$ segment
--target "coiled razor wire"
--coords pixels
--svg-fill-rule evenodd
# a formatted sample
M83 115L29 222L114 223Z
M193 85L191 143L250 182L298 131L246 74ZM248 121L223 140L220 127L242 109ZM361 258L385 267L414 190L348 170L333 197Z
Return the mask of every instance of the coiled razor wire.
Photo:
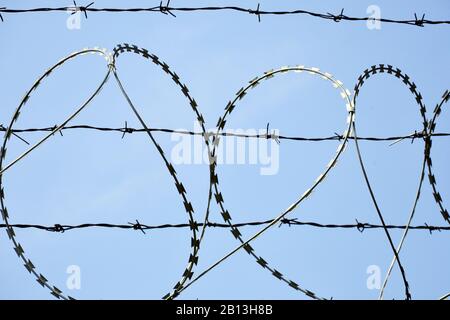
M243 248L263 268L268 270L276 278L313 299L324 299L293 281L269 264L265 259L258 255L250 243L276 224L303 225L325 228L355 228L362 232L366 229L384 229L394 256L380 293L381 299L394 264L398 263L404 283L406 299L412 298L404 269L399 258L400 251L409 230L421 230L436 231L449 230L449 227L423 225L415 227L411 225L419 198L427 166L429 172L428 179L433 190L433 196L445 220L450 223L448 212L444 207L442 198L437 188L436 178L432 171L431 148L433 136L448 136L448 133L435 133L436 122L444 104L450 99L449 90L445 92L440 103L435 107L432 120L428 121L426 117L426 109L416 85L400 70L389 65L380 64L364 71L357 82L353 99L349 90L344 88L343 83L331 75L316 68L308 68L303 66L287 67L269 71L253 79L238 91L234 99L226 105L224 114L217 122L217 131L213 133L206 131L206 124L196 102L191 96L187 86L181 82L179 76L155 55L134 45L122 44L115 47L112 54L108 54L105 49L86 49L74 53L61 60L42 75L24 96L7 127L0 126L0 131L5 131L4 141L0 151L0 202L1 212L4 223L0 227L5 229L16 253L23 262L25 267L36 279L41 286L48 289L52 295L59 299L73 299L51 284L43 274L38 272L31 260L25 254L24 249L15 237L14 228L34 228L56 232L89 227L103 227L142 230L187 227L192 231L191 244L191 251L188 262L180 279L173 288L163 299L172 299L239 250ZM9 223L9 213L5 205L5 195L3 185L3 173L38 147L54 134L70 128L80 128L104 131L118 131L123 133L146 132L164 162L182 199L188 218L188 224L149 226L138 223L126 225L102 224L86 224L75 226L61 225L57 224L53 227L37 225L13 225ZM219 180L216 172L217 160L216 149L222 136L234 135L224 131L227 118L247 93L263 81L290 72L305 72L318 76L331 83L340 93L346 103L347 117L347 125L343 134L330 137L314 138L277 136L271 134L242 136L270 139L282 139L298 141L318 141L335 140L340 142L335 154L323 171L306 191L284 211L275 218L267 221L256 221L244 223L232 223L231 215L225 207L224 198L219 188ZM357 140L382 141L398 140L422 138L425 142L424 158L417 191L413 207L406 225L402 226L387 225L382 214L371 186ZM286 216L308 198L334 167L347 145L348 140L354 140L358 157L366 183L381 224L360 223L343 225L323 224L312 222L300 222L295 219L287 219ZM33 91L37 89L43 80L66 62L82 55L90 53L98 54L106 59L108 70L103 80L94 92L78 109L59 125L47 128L17 129L12 128ZM152 62L169 75L187 99L201 127L202 132L196 132L149 128L130 98L120 80L116 66L116 60L121 54L130 52L139 55ZM423 130L406 136L398 137L357 137L354 119L356 100L365 81L373 75L384 73L400 78L414 96L423 119ZM179 179L173 166L167 159L163 150L152 135L152 131L169 132L203 136L209 155L210 184L204 221L199 224L195 218L192 204L188 201L186 189ZM120 90L143 128L103 128L84 125L74 126L67 126L99 93L110 77L112 72ZM240 245L193 278L194 268L198 261L200 245L207 227L228 227ZM49 133L17 158L3 167L8 141L13 134L28 144L17 132L33 132L44 131ZM221 215L225 223L221 224L209 221L210 207L213 196L219 206ZM238 227L265 225L262 229L247 240L243 239ZM388 229L401 229L405 231L396 249ZM448 299L447 294L440 299Z
M16 111L6 131L0 158L0 173L2 174L8 169L23 158L57 132L67 123L78 115L99 92L108 79L112 71L122 92L136 116L146 130L154 145L160 154L170 174L174 180L177 189L182 198L185 209L189 217L189 223L192 233L191 244L192 252L189 258L188 264L184 271L180 281L175 285L173 293L170 293L164 296L165 299L171 299L183 285L186 281L192 277L192 270L194 266L198 261L198 252L200 241L197 236L197 224L193 217L194 210L186 195L186 191L183 185L176 176L176 172L172 165L166 158L162 149L153 137L142 118L132 103L128 95L125 91L120 81L115 67L116 59L125 51L140 54L162 68L165 72L171 75L173 80L181 89L183 93L188 99L192 108L196 113L197 119L205 130L203 117L197 110L197 105L194 99L189 95L189 91L185 85L181 83L178 76L170 70L168 65L164 62L160 62L158 57L152 54L150 55L147 50L126 44L115 47L113 57L106 55L106 51L100 50L84 50L73 54L59 62L36 81L35 83L25 96ZM79 109L53 130L45 137L16 159L3 168L3 161L6 155L6 145L12 134L12 126L18 119L20 114L20 110L30 97L31 92L37 88L43 79L49 75L54 69L60 67L67 61L79 55L90 52L99 53L106 57L108 62L108 71L104 80L95 92ZM6 226L8 235L12 242L17 255L23 260L28 271L33 274L41 285L48 288L53 296L64 299L73 299L72 297L64 295L60 289L49 284L47 278L42 274L37 272L35 267L31 260L26 257L23 247L16 239L14 230L9 223L9 214L4 204L4 191L2 185L2 180L3 174L0 177L0 192L2 216ZM203 236L205 228L203 226L201 236ZM209 141L204 142L209 146Z
M71 60L79 56L87 54L98 54L105 58L108 62L110 58L105 50L97 49L84 49L84 50L73 53L58 62L40 77L35 82L25 95L14 113L5 133L3 143L0 152L0 202L2 218L6 226L7 235L12 242L14 250L20 259L22 260L27 271L35 277L37 282L43 287L47 288L53 296L59 299L73 299L72 297L64 295L60 289L55 286L51 285L47 279L43 274L38 272L35 266L30 259L28 259L22 246L17 239L13 228L9 223L9 213L5 205L5 194L3 186L3 173L9 168L22 159L42 144L51 136L62 128L66 124L80 113L99 93L109 78L111 71L109 67L103 80L91 96L72 114L60 125L16 159L4 167L2 166L6 156L6 145L12 134L12 127L19 117L21 111L31 96L32 92L36 90L45 78L49 76L52 72Z
M428 142L427 147L428 147L425 152L427 165L429 174L429 182L433 190L433 195L436 202L440 209L440 211L444 219L450 224L450 217L448 211L444 206L442 196L441 196L437 186L436 176L433 173L432 167L431 152L432 143L431 138L428 138L427 141ZM450 93L447 89L443 95L440 103L436 105L433 113L433 117L429 125L429 134L431 137L435 130L436 124L437 119L441 113L443 107L450 99Z
M185 210L188 215L189 222L192 233L191 244L191 254L189 258L188 264L184 271L181 280L173 287L174 291L165 295L162 299L171 299L177 296L179 291L187 281L192 278L194 265L198 264L198 253L201 241L204 235L206 225L209 214L210 201L211 197L211 187L208 198L208 203L205 216L205 222L202 228L200 237L197 236L197 223L194 218L194 210L192 204L188 201L185 188L177 176L174 167L167 159L163 150L154 138L148 127L133 104L121 83L115 65L116 60L123 52L130 52L141 56L161 68L167 74L171 76L176 85L180 88L182 93L188 100L190 106L197 118L196 118L203 132L204 140L210 154L210 145L206 131L204 118L199 111L196 101L192 98L186 85L181 82L179 77L175 72L171 71L168 65L160 60L157 56L148 52L148 50L139 48L135 45L123 44L116 47L114 51L112 66L114 75L119 86L129 105L146 131L154 145L160 154L167 168L175 183L176 189L182 198Z
M224 221L229 224L231 233L241 244L235 249L207 269L187 285L189 286L226 259L242 248L251 256L252 256L261 267L268 270L274 277L284 282L292 288L301 292L313 299L324 299L319 297L312 291L305 289L295 282L289 279L279 271L273 267L262 257L257 255L250 243L261 235L291 212L303 201L311 195L314 190L325 178L329 172L336 164L339 157L343 152L351 132L351 127L354 117L354 112L353 103L350 97L350 91L344 88L342 82L333 78L331 74L321 71L317 68L310 68L302 66L294 67L283 67L279 69L267 71L262 76L252 79L246 87L242 87L236 94L234 99L227 104L224 115L220 117L216 125L218 129L212 143L213 147L211 157L213 160L210 166L211 172L211 181L214 186L214 193L215 199L220 208L221 214ZM216 147L218 146L220 139L219 135L224 129L228 116L234 111L237 102L241 100L249 91L257 86L263 81L288 72L307 72L313 75L319 76L327 81L331 82L334 87L340 90L342 98L346 101L347 117L347 127L343 134L343 140L339 145L335 155L330 161L323 172L319 175L310 188L309 188L293 203L284 211L270 223L258 232L248 240L244 240L239 229L231 224L231 215L225 207L223 196L219 189L219 181L216 172Z
M354 90L355 91L354 102L356 107L356 100L360 92L360 88L364 85L365 81L373 75L385 73L389 75L392 75L401 80L409 89L414 96L416 101L420 108L420 112L423 120L423 132L426 136L428 132L427 128L428 124L426 117L426 108L422 100L422 96L418 91L414 82L411 82L410 77L397 68L395 69L390 65L382 64L378 66L373 65L370 69L366 69L359 78ZM408 228L406 228L397 250L395 247L388 229L384 228L390 246L394 254L394 258L388 271L387 275L380 292L380 298L382 298L385 286L392 269L393 264L397 261L401 273L405 288L405 294L407 299L411 299L411 295L409 290L409 286L404 269L399 257L399 253L408 230ZM357 153L366 184L368 188L372 201L382 225L385 225L385 221L371 185L368 176L360 150L357 138L356 129L356 125L354 122L353 127L355 134L355 141ZM424 177L426 156L424 151L424 157L420 176L420 180L413 206L407 225L409 226L413 218L420 195L421 188Z
M390 245L394 253L394 256L390 265L381 289L379 298L382 299L386 286L394 265L397 261L405 286L405 292L407 299L411 299L409 288L404 269L399 258L399 254L404 243L414 216L421 193L423 182L425 175L426 164L429 163L429 171L431 168L431 160L430 155L431 143L431 139L429 131L429 127L435 127L436 114L436 110L439 112L441 106L448 98L448 90L444 94L443 99L440 104L436 107L435 114L433 121L429 123L426 116L426 107L423 102L423 98L416 85L407 74L403 73L401 70L390 65L379 64L378 66L374 65L370 69L366 69L359 78L355 88L354 103L356 108L356 100L359 94L361 88L364 84L366 80L375 75L384 74L396 77L402 81L414 97L419 109L423 122L422 136L424 140L424 153L418 186L410 215L409 215L406 227L396 249L387 228L384 229ZM357 154L366 183L373 203L382 225L385 225L384 218L370 183L359 146L356 131L356 125L354 122L353 127ZM441 212L445 220L445 213L442 204L442 198L436 190L435 181L431 172L429 174L430 180L433 190L434 199L441 208Z

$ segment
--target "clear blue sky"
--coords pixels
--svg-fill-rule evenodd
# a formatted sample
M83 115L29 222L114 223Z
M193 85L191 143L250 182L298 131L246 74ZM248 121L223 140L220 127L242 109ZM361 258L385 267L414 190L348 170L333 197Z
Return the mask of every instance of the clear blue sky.
M368 30L363 22L331 22L305 16L275 17L263 16L260 24L254 16L235 13L178 13L176 18L159 14L90 14L88 19L81 19L81 30L67 30L66 25L67 13L2 15L6 21L0 24L0 84L1 92L0 123L7 124L24 93L46 69L71 52L87 47L97 46L112 49L116 44L125 42L146 48L168 63L188 86L206 120L208 128L214 127L228 100L249 80L269 69L289 65L312 66L331 73L352 91L357 78L364 69L379 63L395 65L410 75L421 91L428 109L428 117L444 91L449 88L449 26L417 27L383 24L380 30ZM120 133L97 133L89 131L64 131L64 137L57 135L4 175L6 203L13 223L74 224L89 222L125 223L137 220L147 224L186 222L183 206L159 155L144 134L129 134L122 141ZM81 299L108 298L159 298L173 286L184 269L189 252L189 230L154 230L144 235L139 230L83 229L60 234L33 230L16 230L17 236L38 270L67 294ZM384 274L393 256L382 230L333 230L284 226L273 228L253 244L257 253L296 282L324 297L374 299L379 293L366 287L367 266L378 265ZM227 128L263 129L269 121L271 129L279 129L282 135L327 136L344 131L346 114L344 102L328 83L307 74L290 74L265 83L243 98L227 122ZM337 146L336 141L315 143L281 141L278 175L262 176L257 165L222 165L218 170L223 197L234 222L270 219L290 205L314 180L328 162ZM406 224L418 182L424 143L419 140L411 144L405 141L389 147L389 143L360 142L368 172L387 223ZM338 165L309 199L289 216L303 221L330 223L379 222L358 164L354 145L351 141ZM32 96L16 128L50 126L59 123L84 100L101 80L106 70L104 61L96 56L86 56L71 62L48 78ZM121 57L117 68L127 89L150 127L193 129L195 117L181 93L163 72L139 57ZM260 267L244 252L239 252L184 292L181 297L188 299L305 299L304 295L281 283ZM382 76L367 82L360 94L356 118L360 136L405 135L421 129L421 118L413 97L399 80ZM413 298L435 299L450 291L449 232L410 231L401 255ZM262 10L300 8L321 12L339 12L343 6L347 15L365 16L367 7L376 3L385 18L410 18L416 12L430 19L450 19L449 1L285 1L260 1ZM19 261L4 231L0 235L0 299L51 299L51 295L36 283ZM99 97L71 124L88 124L109 127L140 126L113 81L109 81ZM208 165L176 165L177 170L200 221L205 211L209 178ZM209 229L206 234L196 274L238 245L227 229ZM433 145L433 162L444 202L450 207L448 138L436 138ZM432 196L430 187L426 181L413 224L445 225ZM70 5L71 1L1 1L0 6L11 8ZM396 266L386 292L386 298L404 299L403 282ZM66 289L66 267L77 264L81 269L81 290ZM148 6L158 5L159 1L97 1L95 7ZM258 1L198 1L198 5L240 5L256 8ZM28 148L22 141L13 138L9 144L7 162ZM444 110L437 125L437 131L450 132L450 112ZM156 136L168 155L175 144L167 133ZM37 142L43 133L22 134L30 142ZM221 222L217 206L213 202L211 220ZM245 238L257 231L259 227L242 228ZM172 6L184 6L188 1L171 1ZM391 233L396 244L402 232Z

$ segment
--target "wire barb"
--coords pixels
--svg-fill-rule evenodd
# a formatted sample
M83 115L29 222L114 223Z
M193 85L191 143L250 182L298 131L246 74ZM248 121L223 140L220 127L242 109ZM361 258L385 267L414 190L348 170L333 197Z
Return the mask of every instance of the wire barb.
M259 2L257 5L257 6L256 10L249 9L249 14L255 14L257 16L258 20L258 22L261 22L260 4Z
M171 8L169 7L170 3L170 0L167 0L166 6L165 4L164 7L161 0L159 7L160 12L166 15L169 14L174 17L176 17L176 15L171 12Z
M124 12L130 13L141 12L169 14L176 18L175 12L192 13L192 12L225 11L233 11L243 13L256 14L260 23L262 14L267 15L285 16L290 15L305 15L320 19L328 20L332 20L336 22L347 21L377 21L385 23L399 24L422 27L429 25L450 24L450 20L425 20L425 13L420 20L415 13L415 20L407 19L376 18L363 16L358 17L354 16L348 16L344 15L344 7L338 15L329 12L323 13L299 9L267 11L261 11L259 3L256 9L248 9L236 6L215 6L193 7L169 7L170 0L168 0L164 6L162 0L159 6L147 8L140 7L124 8L116 8L112 7L106 8L97 8L91 7L93 2L86 6L77 6L74 0L76 11L82 11L87 19L87 11L96 12L121 13ZM72 7L47 7L23 9L11 9L4 7L0 7L0 17L2 20L1 13L17 14L22 13L30 13L75 10Z
M3 15L2 17L1 11L6 9L6 7L0 7L0 19L3 23L4 22Z
M355 218L356 223L356 227L359 232L362 233L364 232L365 228L365 224L361 223L356 219Z
M122 128L123 133L121 138L123 139L125 136L125 134L130 133L130 134L134 132L136 130L132 128L130 128L128 127L127 122L128 121L125 121L125 125L123 129Z
M73 0L74 7L74 11L71 15L75 14L77 12L83 12L85 16L86 20L88 18L87 13L88 9L95 3L93 2L90 3L86 6L78 6L75 0Z
M140 230L144 235L145 233L145 232L142 225L141 225L137 219L136 218L136 223L132 223L128 222L128 224L130 224L134 230Z
M17 134L13 131L10 133L16 137L23 142L28 145L30 145L30 143L26 140ZM7 130L1 123L0 126L0 131L5 131Z
M342 8L340 13L339 15L335 15L331 13L328 12L328 15L332 18L334 22L339 22L346 18L347 17L343 15L344 11L344 8Z
M425 20L424 17L425 19L425 14L423 14L421 19L418 19L418 17L416 13L414 13L415 18L415 22L414 22L416 26L423 27L424 27Z
M51 231L64 233L65 231L64 226L63 228L61 224L56 224L52 227L54 228L51 228Z

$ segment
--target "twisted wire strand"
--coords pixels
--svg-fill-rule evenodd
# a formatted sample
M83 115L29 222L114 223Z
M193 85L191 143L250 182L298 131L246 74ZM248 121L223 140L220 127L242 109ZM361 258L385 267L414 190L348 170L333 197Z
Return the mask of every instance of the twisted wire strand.
M11 228L26 229L36 229L44 231L62 233L69 231L80 229L95 228L106 228L132 230L142 231L162 229L169 229L190 228L192 224L188 223L149 225L138 221L135 223L122 224L104 223L85 223L76 225L62 224L57 223L52 225L30 224L10 224ZM356 223L348 224L326 224L308 221L300 221L296 218L290 219L284 218L279 221L279 226L305 226L324 229L355 229L361 233L368 230L384 229L383 225L357 221ZM386 225L386 229L403 230L408 227L409 230L426 231L431 235L436 231L450 231L450 226L440 226L424 224L415 226L399 225ZM266 225L274 221L274 219L260 221L252 221L237 223L231 223L234 228L242 227L257 226ZM230 228L229 223L207 222L206 225L203 223L196 223L195 227L218 228ZM6 228L6 224L0 224L0 228Z
M30 97L32 92L36 90L44 79L50 75L54 70L59 68L69 61L79 56L86 54L98 54L108 61L109 57L104 50L96 48L92 49L86 49L74 53L64 58L55 64L40 77L35 82L22 99L13 116L6 130L2 146L0 150L0 200L1 214L6 228L7 234L12 243L17 256L22 260L27 271L35 277L37 282L43 287L47 288L54 297L66 300L74 298L64 295L60 289L53 285L51 285L45 276L37 271L37 269L29 258L25 255L25 251L17 239L13 228L9 223L9 214L5 204L5 194L3 186L3 176L4 172L37 148L56 132L60 131L62 127L79 114L99 93L108 80L110 75L109 68L103 80L100 84L84 103L60 125L16 159L4 167L2 166L6 156L6 145L12 134L12 127L19 118L20 112Z
M136 133L156 132L195 136L204 136L205 133L197 131L181 130L177 130L165 128L147 128L149 129L129 127L128 125L121 127L104 127L82 124L80 125L66 125L59 131L69 131L79 129L83 129L101 132L115 132L122 133L122 135ZM246 138L267 139L273 139L293 141L319 142L324 141L339 141L345 137L341 134L335 133L331 136L321 137L290 136L273 134L275 133L255 134L237 133L225 131L219 133L219 136L228 137ZM418 131L407 135L381 137L377 136L363 137L358 137L358 140L363 141L381 142L390 141L398 142L396 141L410 140L412 144L417 139L428 137L423 132ZM26 140L18 135L20 133L47 132L52 132L58 127L54 126L49 127L14 129L10 131L18 138L26 142ZM427 135L431 137L450 137L450 132L434 132ZM0 132L8 130L4 126L0 124ZM211 136L215 133L211 131L206 131L206 136ZM354 137L350 136L347 140L354 140Z
M255 9L233 6L214 6L192 7L172 7L169 0L164 6L161 1L160 6L146 7L124 8L98 8L91 6L95 3L93 2L86 6L41 7L21 9L14 9L4 7L0 8L0 17L2 13L11 14L60 12L78 12L83 13L87 19L87 12L98 13L136 13L140 12L153 13L160 13L176 17L175 13L179 12L183 13L204 12L218 12L229 11L248 14L256 16L259 22L261 21L261 16L278 16L303 15L325 20L333 21L337 23L342 21L365 22L376 22L423 27L426 25L446 25L450 24L450 20L435 20L425 19L425 13L420 18L414 12L414 19L399 19L349 16L344 14L344 8L338 13L322 13L300 9L286 10L262 10L259 3Z

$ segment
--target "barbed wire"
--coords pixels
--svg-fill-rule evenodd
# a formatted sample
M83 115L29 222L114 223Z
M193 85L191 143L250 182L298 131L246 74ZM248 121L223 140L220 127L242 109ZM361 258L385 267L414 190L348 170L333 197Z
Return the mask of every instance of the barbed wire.
M246 8L238 6L214 6L192 7L178 7L170 6L170 0L163 4L162 0L159 5L151 7L117 8L98 8L93 6L95 2L91 2L85 6L79 5L74 1L73 6L51 7L41 7L21 9L15 9L4 7L0 7L0 19L4 21L2 14L44 13L55 12L78 12L83 13L86 19L88 18L88 12L97 13L159 13L176 18L176 13L213 12L218 12L229 11L256 16L260 23L262 16L283 16L302 15L335 22L338 23L342 21L366 21L415 26L420 27L427 25L446 25L450 24L450 20L435 20L425 19L425 14L419 15L415 12L410 19L396 19L377 17L361 17L351 16L344 14L345 10L343 7L338 13L332 13L328 12L324 13L300 9L284 10L262 10L261 6L258 2L256 8Z
M112 228L143 231L159 229L171 229L190 228L190 223L167 224L151 225L140 223L137 219L135 223L129 222L125 224L99 223L86 223L74 225L56 223L52 225L28 224L10 224L11 227L21 229L37 229L50 232L57 232L62 233L73 230L91 228ZM329 224L307 221L298 221L298 218L291 219L285 218L279 221L279 227L284 226L305 226L326 229L355 229L362 234L365 230L384 229L383 225L364 222L360 222L355 218L356 223L344 224ZM392 229L403 230L407 228L411 230L418 230L427 231L431 234L435 231L439 232L444 231L450 231L450 226L436 226L425 223L422 225L411 226L403 225L386 225L386 229ZM252 221L232 224L233 228L266 225L272 223L275 219L260 221ZM230 224L215 222L207 222L206 224L202 223L196 223L193 225L197 228L205 226L208 228L229 228ZM0 224L0 228L6 228L6 224Z
M185 290L239 250L244 249L256 262L260 267L269 271L272 276L282 281L292 288L313 299L325 299L293 281L258 255L250 243L261 236L270 228L276 225L306 225L321 228L355 228L362 232L366 229L383 229L394 256L380 294L381 298L393 266L398 264L404 284L406 299L411 299L408 281L399 254L409 230L448 231L448 227L422 225L413 227L412 222L420 195L427 167L429 171L429 181L432 186L434 199L439 206L444 220L450 223L448 212L443 207L442 197L437 190L436 179L431 170L431 148L432 138L439 136L448 136L448 133L435 133L436 120L443 106L450 98L449 92L445 91L441 101L434 110L432 121L428 121L426 108L422 101L422 96L408 75L390 65L375 65L363 72L354 89L354 95L339 81L330 74L314 67L288 66L266 72L252 79L235 94L234 98L227 103L224 114L217 121L215 132L208 131L203 117L187 86L181 82L180 78L167 64L145 49L130 44L122 44L115 47L112 54L108 54L106 49L86 49L72 54L61 60L43 74L25 94L7 127L1 125L0 130L4 131L5 135L0 152L0 199L1 213L6 231L15 251L27 270L35 277L38 283L50 290L51 294L57 298L72 299L50 283L37 269L25 253L24 249L17 239L14 228L35 228L55 232L91 227L120 228L137 230L143 232L152 229L187 227L191 230L191 250L187 264L180 279L164 299L174 299ZM146 133L159 154L167 169L182 200L189 223L181 224L169 224L156 226L144 225L138 221L125 225L101 223L97 224L67 225L57 224L53 226L16 224L9 223L10 216L5 204L5 192L3 186L3 173L54 135L70 129L85 129L120 132L123 138L126 133L141 132ZM221 137L229 135L253 138L317 141L334 140L340 141L336 152L322 172L304 193L297 198L290 206L275 218L270 220L246 222L240 224L232 223L231 213L225 207L224 196L220 190L217 172L217 148ZM332 84L344 100L347 116L343 133L328 137L315 138L280 136L269 132L268 126L265 134L254 135L230 133L225 128L228 116L237 109L237 104L251 90L265 81L290 72L300 73L305 72L321 78ZM418 137L424 141L424 152L418 187L411 212L406 225L392 225L387 223L379 207L366 170L358 142L362 140L381 141L395 141L390 145L409 138L413 143ZM308 198L325 179L345 150L350 140L354 140L358 157L367 187L380 221L379 225L370 223L340 224L323 224L315 222L303 222L285 217ZM99 54L106 59L108 70L103 80L91 96L62 123L51 127L37 128L13 129L22 109L44 79L66 62L87 53ZM156 65L172 79L186 98L201 128L201 132L148 127L130 98L121 82L116 69L116 59L124 53L136 54ZM393 137L358 137L355 123L356 100L365 81L374 75L383 73L394 76L402 81L414 96L423 120L423 128L409 135ZM185 187L177 177L177 173L153 135L157 131L171 133L202 135L208 150L209 159L210 181L205 215L202 223L197 222L194 216L194 209L187 196ZM86 125L68 126L69 121L73 120L98 94L112 74L122 94L143 128L129 128L126 121L123 128L98 127ZM199 251L206 229L213 227L228 228L238 242L238 246L194 277L194 268L198 263ZM37 131L46 132L45 136L13 161L4 166L7 142L13 135L28 144L19 134ZM217 204L224 223L209 222L210 206L213 198ZM251 225L263 225L261 229L248 239L244 239L238 228ZM389 231L395 229L404 230L399 245L395 246Z
M164 128L139 128L129 127L125 121L125 127L105 127L81 124L79 125L70 125L62 127L59 132L62 136L62 131L69 131L79 129L83 129L104 132L115 132L122 133L122 138L127 134L137 133L156 132L185 135L198 136L204 136L205 133L197 131L179 130ZM342 134L335 133L331 136L321 137L289 136L276 134L269 131L263 134L259 134L237 133L228 131L218 133L219 136L228 137L246 138L269 139L280 140L303 141L315 142L328 141L340 141L345 138ZM410 140L412 144L416 139L426 138L426 134L423 132L416 131L407 135L382 137L378 136L362 137L358 137L358 140L378 142L389 141L398 142L404 140ZM30 143L17 134L21 133L44 132L53 132L58 125L49 127L16 129L12 129L11 133L26 144ZM432 137L450 137L450 132L433 132L428 135ZM215 133L211 131L206 131L206 137L212 137ZM0 123L0 132L6 132L7 128ZM349 136L348 140L354 140L354 136Z

